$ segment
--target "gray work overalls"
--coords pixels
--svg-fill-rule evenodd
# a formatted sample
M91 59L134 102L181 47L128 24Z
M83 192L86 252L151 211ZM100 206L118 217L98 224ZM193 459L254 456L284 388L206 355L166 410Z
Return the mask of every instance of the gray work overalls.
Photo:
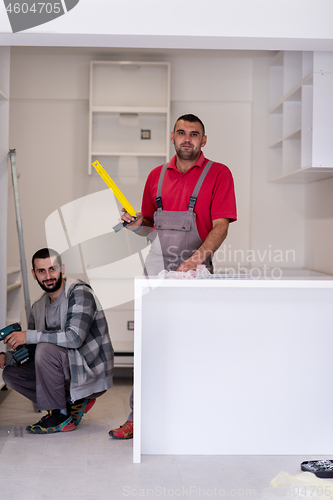
M169 164L164 164L161 171L158 184L156 202L157 206L157 210L154 215L154 222L155 230L150 233L147 238L151 243L151 247L145 262L145 274L149 276L155 276L164 269L171 271L176 271L181 263L187 259L201 246L203 242L198 233L196 222L196 216L194 209L201 186L213 162L209 161L205 166L199 178L190 198L187 211L167 211L163 210L162 200L161 196L164 177ZM202 263L213 273L213 268L211 258Z

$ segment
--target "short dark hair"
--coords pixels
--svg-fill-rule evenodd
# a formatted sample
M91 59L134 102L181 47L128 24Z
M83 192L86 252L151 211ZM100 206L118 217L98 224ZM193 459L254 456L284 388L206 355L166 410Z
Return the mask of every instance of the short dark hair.
M59 264L60 268L62 267L62 260L60 254L54 250L50 248L42 248L35 253L32 258L32 267L34 271L35 269L34 263L36 259L46 259L50 257L56 256Z
M181 120L193 123L198 122L200 123L203 129L203 135L205 135L205 127L202 121L198 117L193 114L187 114L180 116L176 121L174 127L174 133L177 122Z

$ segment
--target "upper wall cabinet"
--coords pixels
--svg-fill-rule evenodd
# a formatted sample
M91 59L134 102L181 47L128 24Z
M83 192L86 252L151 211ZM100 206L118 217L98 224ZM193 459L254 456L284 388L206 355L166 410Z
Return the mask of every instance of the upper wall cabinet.
M90 122L89 133L90 137L89 166L89 174L91 174L91 165L97 158L103 166L104 161L108 157L107 163L118 161L122 157L152 157L161 163L167 161L170 129L170 63L136 62L92 61L90 75Z
M332 138L333 124L333 52L279 52L270 66L269 81L270 98L269 107L269 180L284 182L310 182L333 176L333 142Z

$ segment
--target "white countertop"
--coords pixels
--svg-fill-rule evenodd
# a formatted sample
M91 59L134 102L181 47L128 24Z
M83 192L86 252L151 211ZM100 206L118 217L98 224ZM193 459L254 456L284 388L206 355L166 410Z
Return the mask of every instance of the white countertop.
M186 287L200 288L213 287L238 288L333 288L333 276L325 275L319 279L317 276L299 276L277 279L262 279L240 278L233 278L219 277L219 275L213 275L212 277L204 278L187 279L157 278L145 278L139 277L135 279L135 286L143 288L154 288L158 287L169 288L178 287L176 288Z

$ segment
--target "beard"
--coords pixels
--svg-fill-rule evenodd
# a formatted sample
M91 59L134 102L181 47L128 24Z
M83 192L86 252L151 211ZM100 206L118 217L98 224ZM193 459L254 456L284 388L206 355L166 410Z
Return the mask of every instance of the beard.
M185 145L183 144L182 143L176 150L176 152L178 157L183 160L196 160L200 154L200 150L199 153L192 145L191 148L183 148L181 147Z
M58 291L61 286L63 281L63 277L61 273L59 277L57 280L53 281L53 283L49 285L45 285L44 282L45 281L41 281L36 277L38 283L43 290L48 293L52 293Z

